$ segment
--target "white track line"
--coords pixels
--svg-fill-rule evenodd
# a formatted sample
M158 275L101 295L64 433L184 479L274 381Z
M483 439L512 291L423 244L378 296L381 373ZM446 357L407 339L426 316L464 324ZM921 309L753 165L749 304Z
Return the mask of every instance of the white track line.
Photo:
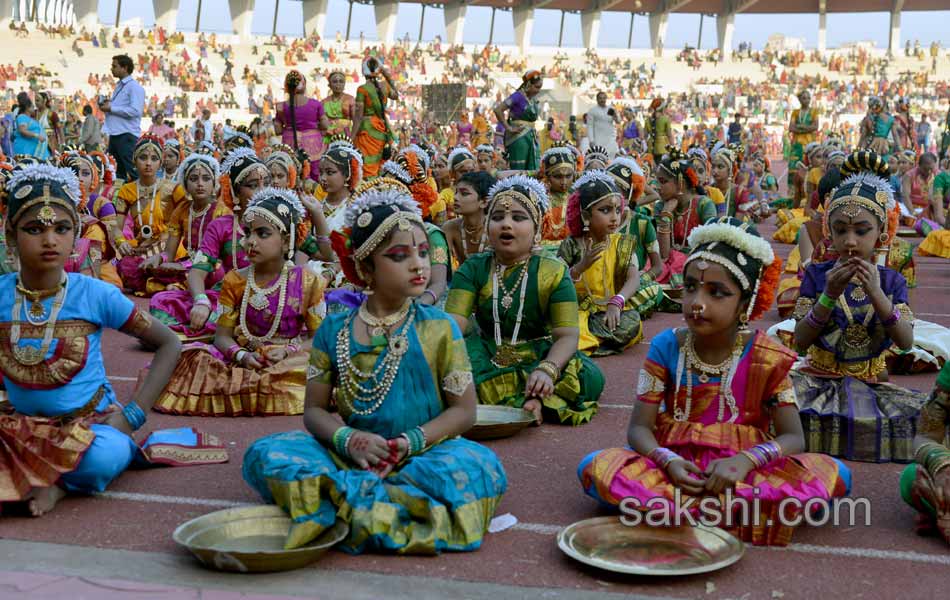
M610 409L631 409L635 406L631 404L605 404L601 403L598 404L599 408Z
M885 550L870 548L855 548L806 544L791 544L785 547L751 547L758 550L782 551L843 557L862 558L869 558L950 566L950 555L944 554L937 555L908 551ZM200 498L111 491L106 491L94 495L97 497L107 499L166 504L176 504L225 508L251 506L255 504L222 499ZM518 522L511 529L543 535L556 535L564 526L525 522Z
M138 380L138 377L115 376L107 376L108 379L113 381L130 382L134 382Z
M950 314L940 313L932 313L918 312L914 312L915 316L938 317L950 317Z

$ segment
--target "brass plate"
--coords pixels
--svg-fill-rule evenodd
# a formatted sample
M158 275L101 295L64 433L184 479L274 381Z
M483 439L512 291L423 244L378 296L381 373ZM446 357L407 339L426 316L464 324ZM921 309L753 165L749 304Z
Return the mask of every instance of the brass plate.
M348 534L349 528L345 522L338 521L312 544L294 550L285 550L284 546L292 521L281 508L273 505L263 505L228 509L207 514L180 525L173 534L173 540L190 550L206 567L224 571L239 572L270 572L290 570L303 567L315 561Z
M487 440L503 438L514 435L535 422L533 414L528 411L514 407L485 405L480 404L477 408L477 420L475 425L463 435L470 440Z
M696 527L684 526L677 528L651 527L645 524L632 527L624 525L616 515L589 519L572 524L559 532L557 540L559 548L567 555L583 563L614 572L639 575L662 576L690 575L718 570L737 562L743 555L745 547L742 542L724 530L700 525Z
M664 293L669 299L678 301L682 299L683 293L683 287L674 287L669 284L659 284Z
M896 235L900 237L907 237L909 238L920 237L916 230L912 228L898 228Z

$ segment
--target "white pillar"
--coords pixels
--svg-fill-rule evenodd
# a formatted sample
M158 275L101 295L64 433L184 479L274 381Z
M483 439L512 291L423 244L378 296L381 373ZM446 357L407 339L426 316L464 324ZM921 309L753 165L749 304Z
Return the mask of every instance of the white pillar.
M660 13L654 13L650 14L649 19L651 46L656 56L661 56L661 53L665 46L665 40L668 21L668 13L664 12Z
M896 0L890 14L890 23L889 38L888 55L893 56L900 52L901 40L900 30L901 16L901 11L903 4L903 0Z
M589 49L596 49L599 37L599 31L601 23L601 10L590 10L581 12L583 42L585 47Z
M78 27L84 28L88 31L93 31L97 28L98 20L97 10L98 8L98 0L74 0L73 4L76 19Z
M399 2L392 0L383 0L374 2L374 9L377 26L377 34L379 41L388 46L393 44L395 40Z
M0 0L0 29L6 31L13 19L14 0Z
M526 7L516 7L512 9L512 14L515 37L515 41L521 53L526 54L530 51L533 28L534 10L530 5Z
M304 35L308 36L315 33L323 38L325 34L326 21L328 0L303 0L304 28Z
M717 31L718 45L723 62L731 62L732 46L735 24L735 13L719 14L716 19L717 27Z
M456 2L452 3L447 3L443 6L445 26L449 45L463 45L463 35L467 9L467 5L462 2Z
M242 39L247 39L251 37L251 29L255 5L255 0L228 0L229 4L230 14L233 24L234 32Z
M177 22L179 7L179 0L153 0L153 3L156 25L162 28L168 33L177 31Z

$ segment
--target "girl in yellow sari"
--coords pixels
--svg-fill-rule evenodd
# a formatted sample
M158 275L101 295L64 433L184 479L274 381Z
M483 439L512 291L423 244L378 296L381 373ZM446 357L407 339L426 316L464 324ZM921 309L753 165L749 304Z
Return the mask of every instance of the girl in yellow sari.
M579 313L579 350L593 356L601 356L623 352L642 338L642 325L640 315L632 301L639 287L639 265L637 261L635 239L617 232L622 220L624 205L623 199L611 175L600 169L584 172L575 184L567 207L567 221L571 236L561 243L558 254L571 268L570 273L578 297Z

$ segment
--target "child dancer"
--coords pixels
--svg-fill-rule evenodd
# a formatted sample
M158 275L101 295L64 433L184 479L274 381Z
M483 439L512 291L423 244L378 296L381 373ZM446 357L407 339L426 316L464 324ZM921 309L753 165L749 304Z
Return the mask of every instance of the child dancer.
M558 256L569 265L579 304L579 349L592 356L602 356L621 352L639 341L643 335L640 315L633 301L640 284L639 267L635 251L635 240L617 232L623 215L624 201L611 176L604 171L590 170L582 174L575 184L568 204L567 219L571 235L561 243Z
M445 310L455 317L464 333L469 327L469 318L474 314L481 331L467 336L466 344L472 363L479 400L482 404L501 404L526 408L541 421L542 406L555 414L559 422L580 425L593 418L604 383L604 375L589 358L578 351L578 305L568 266L558 259L533 253L541 239L541 222L547 208L547 197L543 186L535 179L523 176L513 176L498 182L490 192L487 220L490 251L470 256L454 275Z
M262 416L302 414L307 356L305 346L322 319L323 280L305 267L293 265L304 209L292 191L266 188L254 195L241 216L249 267L229 271L222 283L218 304L220 309L213 345L195 343L187 348L154 408L160 412L200 416Z
M192 259L192 264L187 273L188 291L172 290L165 292L153 305L156 310L155 316L165 322L184 339L210 340L214 333L215 321L220 313L216 310L219 288L205 286L208 276L221 270L220 278L232 270L246 267L249 263L242 246L243 232L240 226L240 215L250 198L258 191L270 183L270 172L250 149L238 149L229 154L222 165L223 174L219 180L222 185L219 202L234 212L212 219L203 233L200 247Z
M917 526L919 532L937 532L946 542L950 543L950 467L950 450L946 445L948 427L950 423L950 362L946 362L940 371L933 392L921 411L918 434L915 440L915 463L908 466L903 472L900 482L901 497L919 512Z
M80 230L78 181L69 169L39 165L22 167L8 181L6 238L19 257L20 272L0 276L0 338L0 368L8 401L0 412L0 503L25 503L25 510L34 517L50 511L67 492L92 493L103 490L138 457L146 460L159 447L146 440L143 454L130 435L145 423L147 413L179 357L180 344L171 331L134 306L115 286L77 273L66 273L63 267ZM132 399L122 407L106 376L101 349L103 328L117 329L157 348L150 372ZM227 460L222 448L191 429L164 433L163 452L167 464L199 464ZM165 444L187 446L188 459Z
M328 316L314 338L308 374L304 423L307 430L272 435L254 442L244 457L244 478L264 499L281 505L295 519L286 546L293 549L311 542L339 518L349 523L349 535L339 546L346 552L385 551L406 554L477 550L508 482L501 463L490 449L459 437L475 422L476 397L466 348L456 324L442 310L412 302L426 287L430 265L427 236L416 202L405 192L376 188L353 200L347 211L344 231L331 234L348 278L355 285L371 292L359 308ZM333 395L343 422L328 412Z
M163 242L167 228L167 219L184 198L184 189L173 182L165 179L158 179L158 171L162 161L163 142L154 136L146 135L140 138L132 152L139 179L121 186L113 202L118 215L118 226L123 229L115 234L118 253L120 257L117 269L125 288L140 296L151 295L165 287L158 281L149 289L149 279L144 263L147 257L160 253L163 249ZM170 253L175 256L177 248Z
M552 147L543 154L539 173L539 177L546 185L550 202L550 207L544 215L542 226L542 240L550 242L559 242L569 236L566 216L567 202L571 188L576 178L578 158L573 147L564 145Z
M485 251L487 244L487 233L485 225L485 209L488 203L488 193L497 180L487 172L481 171L461 176L455 186L455 210L458 217L447 222L442 228L451 249L455 268L464 263L468 256Z
M69 152L62 155L62 164L72 170L78 179L82 197L78 207L82 223L81 239L77 240L75 252L66 263L65 268L66 272L82 272L111 283L121 289L122 283L111 260L114 256L114 248L110 238L116 227L116 214L112 202L105 196L99 194L101 186L100 171L93 157L82 152Z
M787 497L801 501L845 495L851 477L844 466L826 455L802 454L804 440L789 372L797 356L761 331L751 332L746 325L763 314L771 305L780 268L770 247L749 224L726 218L695 228L688 240L692 250L685 264L683 312L688 327L668 330L654 338L639 378L636 401L627 434L628 448L615 448L593 453L581 462L578 471L585 492L597 500L616 506L626 498L637 499L636 508L664 507L672 513L680 502L692 501L691 514L698 514L699 496L722 496L727 490L747 501L758 499L765 515L752 515L752 521L730 525L743 540L759 545L787 545L794 529L779 520L780 503ZM795 516L794 506L785 506L786 518Z
M887 172L887 162L871 151L856 152L847 162L862 166L863 171L843 181L833 194L826 211L831 240L839 258L807 266L794 312L795 321L794 344L807 358L807 366L792 373L806 434L806 448L853 460L910 462L913 458L914 421L926 397L884 382L886 375L885 352L893 345L905 352L913 346L913 314L908 305L907 285L904 277L891 269L874 263L876 247L887 244L897 227L892 188L880 175Z

